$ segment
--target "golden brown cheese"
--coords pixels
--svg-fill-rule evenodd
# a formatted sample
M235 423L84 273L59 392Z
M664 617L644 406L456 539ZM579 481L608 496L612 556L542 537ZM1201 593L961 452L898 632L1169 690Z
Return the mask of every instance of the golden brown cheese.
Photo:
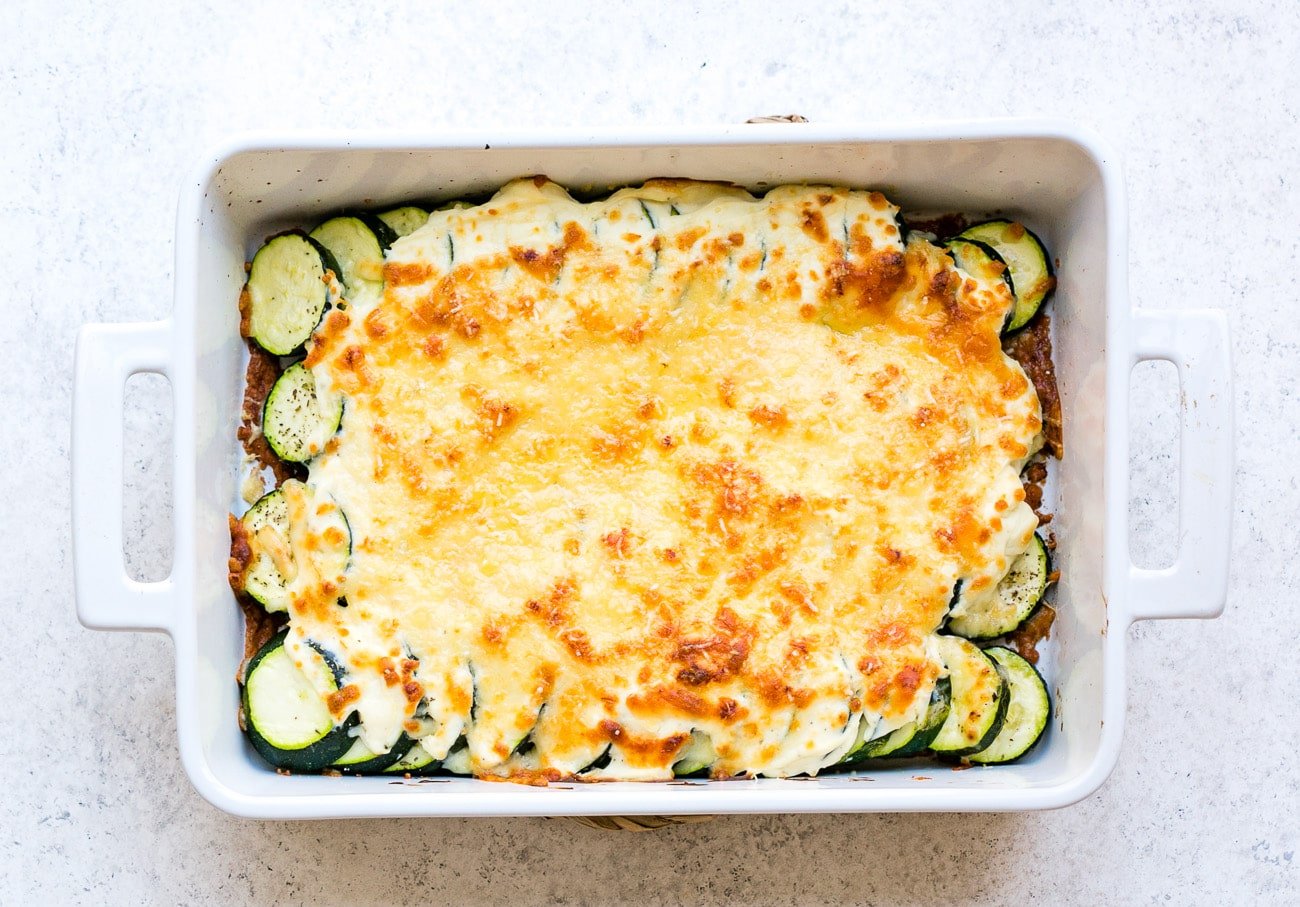
M290 616L297 646L308 637L336 653L352 674L365 743L383 752L409 724L437 759L465 741L462 762L480 776L571 777L607 754L609 763L582 778L667 779L694 731L707 735L717 755L713 776L810 774L839 760L855 741L896 728L921 712L942 669L931 642L959 578L972 596L988 595L1036 527L1017 473L1039 441L1041 419L1034 389L998 342L1009 299L1004 285L981 285L924 240L902 244L893 207L880 194L825 187L780 187L759 198L733 186L661 180L585 205L538 177L509 184L484 206L439 212L389 250L382 301L333 311L317 333L307 363L347 401L341 432L311 465L310 487L338 502L350 523L354 551L341 588L301 585ZM393 666L417 662L404 678Z

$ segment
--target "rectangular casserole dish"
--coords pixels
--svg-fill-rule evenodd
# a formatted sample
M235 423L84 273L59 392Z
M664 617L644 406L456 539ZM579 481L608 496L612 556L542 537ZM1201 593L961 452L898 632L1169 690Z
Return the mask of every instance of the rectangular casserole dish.
M1098 139L1065 124L1011 122L897 127L744 126L707 130L431 135L322 135L238 140L207 155L183 188L178 215L175 307L171 319L149 324L84 326L78 339L73 420L74 547L78 615L88 628L167 631L176 646L177 713L182 761L201 794L228 813L262 818L477 815L585 815L1042 809L1073 803L1098 788L1116 762L1124 714L1124 630L1137 618L1217 616L1225 605L1232 460L1230 368L1226 318L1216 311L1131 311L1125 293L1125 211L1119 165ZM530 787L460 778L429 781L274 775L255 757L234 721L238 689L232 678L244 651L240 616L226 581L227 514L236 496L238 450L232 439L241 401L244 354L235 304L250 249L275 230L339 208L479 193L534 172L575 188L625 185L658 175L728 180L756 189L789 182L823 182L880 189L907 210L1002 211L1032 222L1060 263L1054 308L1056 363L1068 443L1057 484L1058 618L1052 635L1054 714L1045 741L1022 763L957 772L940 765L912 765L813 779L646 784L627 782ZM170 379L175 410L173 575L158 583L136 583L124 574L121 545L122 399L126 378L140 372L159 372ZM1128 554L1128 383L1134 363L1165 359L1179 367L1182 403L1179 547L1174 565L1157 570L1135 568Z

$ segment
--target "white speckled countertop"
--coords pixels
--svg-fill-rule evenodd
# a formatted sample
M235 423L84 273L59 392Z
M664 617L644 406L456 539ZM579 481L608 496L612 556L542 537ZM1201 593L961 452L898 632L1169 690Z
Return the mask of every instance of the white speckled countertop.
M1300 534L1294 531L1300 402L1292 387L1300 355L1300 149L1300 12L1292 0L1061 3L961 4L715 4L668 2L588 11L568 2L483 12L477 3L385 15L373 4L164 4L141 2L58 4L11 0L0 6L0 258L7 276L0 294L0 400L9 422L0 437L0 549L7 553L0 598L5 630L0 675L11 692L0 749L0 903L758 903L1300 903L1300 718L1291 698L1300 685L1296 645ZM1142 307L1219 306L1230 311L1237 354L1238 483L1231 599L1222 620L1139 624L1131 633L1128 728L1118 768L1103 790L1078 806L1045 814L731 818L639 835L596 831L553 820L369 821L303 824L238 821L205 804L186 781L176 757L171 643L162 636L92 634L75 622L69 544L68 445L73 338L81 322L160 319L171 307L173 216L180 176L202 146L241 129L734 123L755 115L791 112L822 121L1029 115L1072 117L1099 129L1125 156L1131 209L1131 298ZM167 574L170 488L163 464L170 433L161 378L135 380L128 418L128 566L143 579ZM1139 562L1158 563L1172 555L1174 393L1170 375L1150 365L1136 373L1133 550Z

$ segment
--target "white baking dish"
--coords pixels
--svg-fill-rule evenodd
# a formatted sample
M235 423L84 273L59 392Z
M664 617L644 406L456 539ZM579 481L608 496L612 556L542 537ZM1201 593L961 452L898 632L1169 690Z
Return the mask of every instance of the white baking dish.
M1067 125L1019 122L882 127L748 126L701 131L422 135L317 135L239 140L208 155L184 186L178 213L175 308L171 319L152 324L86 325L78 337L73 420L74 539L78 614L88 628L165 631L175 640L179 749L192 782L208 800L230 813L261 817L651 814L1039 809L1072 803L1098 788L1116 762L1124 716L1126 627L1137 618L1217 616L1225 605L1232 460L1232 404L1226 319L1217 311L1131 311L1126 293L1126 220L1122 182L1114 156L1094 137ZM477 193L535 172L572 187L628 184L658 175L721 179L755 187L812 180L881 189L907 209L1009 211L1036 225L1061 263L1055 306L1056 354L1068 444L1057 487L1058 619L1053 634L1054 716L1045 742L1024 763L956 772L938 764L808 780L525 786L457 779L420 783L374 778L282 777L259 763L236 726L236 667L242 655L241 619L226 581L227 513L236 497L238 416L244 363L235 306L248 254L267 233L338 208ZM1128 384L1135 362L1163 358L1178 365L1182 392L1180 527L1177 562L1166 570L1136 569L1128 554ZM121 549L122 397L128 375L156 371L170 378L175 406L173 573L166 581L140 584L125 576Z

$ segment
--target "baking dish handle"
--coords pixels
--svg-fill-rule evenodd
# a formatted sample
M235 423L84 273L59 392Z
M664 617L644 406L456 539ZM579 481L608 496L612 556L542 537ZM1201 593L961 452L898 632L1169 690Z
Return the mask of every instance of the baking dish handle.
M1176 561L1167 568L1148 569L1130 565L1130 611L1132 620L1159 618L1215 618L1223 612L1227 596L1234 459L1230 340L1226 314L1217 310L1138 311L1133 315L1134 347L1131 365L1148 360L1167 360L1178 369L1180 392L1180 458L1178 547Z
M72 495L73 551L77 610L80 623L91 629L171 631L173 579L140 583L127 575L123 559L123 406L127 379L137 373L158 373L170 377L172 324L168 321L150 323L85 325L81 329L76 344L72 428Z

